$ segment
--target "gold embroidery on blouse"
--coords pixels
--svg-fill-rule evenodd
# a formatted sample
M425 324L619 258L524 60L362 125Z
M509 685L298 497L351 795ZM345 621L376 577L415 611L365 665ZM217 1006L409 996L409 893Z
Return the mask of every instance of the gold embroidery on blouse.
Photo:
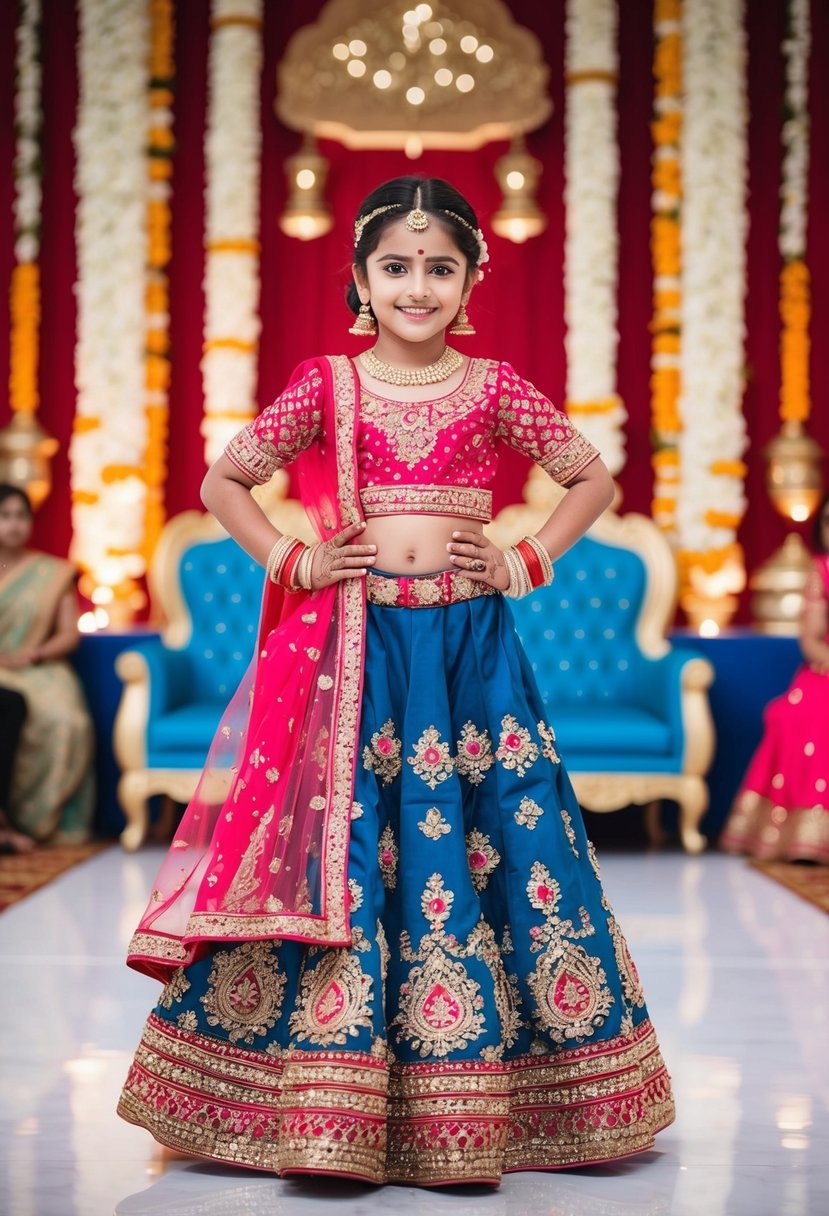
M484 489L446 485L397 485L385 486L375 485L360 489L360 501L366 518L400 513L413 514L439 514L490 522L492 517L492 491Z
M443 399L417 402L383 400L363 389L360 398L360 417L362 422L370 422L384 437L394 457L411 469L426 459L435 448L441 431L463 419L479 407L482 387L489 367L485 360L472 359L465 381L456 391Z
M231 440L225 449L225 453L232 462L255 481L261 484L269 480L276 470L288 464L309 447L319 433L322 420L322 412L311 404L324 383L318 370L312 370L306 379L288 387L272 406L266 407L258 417L239 431Z

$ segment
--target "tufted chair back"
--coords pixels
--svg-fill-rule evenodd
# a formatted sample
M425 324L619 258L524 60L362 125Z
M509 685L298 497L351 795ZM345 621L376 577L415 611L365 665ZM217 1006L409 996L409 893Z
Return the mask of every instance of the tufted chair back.
M197 702L226 702L242 678L253 653L263 581L263 570L231 538L193 543L182 552L178 570L181 593L190 621L190 634L187 647L191 657L192 699Z
M559 707L607 703L636 706L642 704L643 686L636 674L642 658L636 629L644 602L647 574L643 559L632 549L620 548L585 536L555 564L555 580L550 587L540 588L525 599L511 602L517 629L527 651L545 702Z

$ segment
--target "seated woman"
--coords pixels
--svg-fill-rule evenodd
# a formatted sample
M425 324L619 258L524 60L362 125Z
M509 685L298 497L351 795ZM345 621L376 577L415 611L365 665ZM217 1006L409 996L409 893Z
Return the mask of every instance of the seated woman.
M32 507L24 491L12 485L0 485L0 683L4 730L8 719L18 737L14 753L7 735L4 750L9 788L0 790L6 803L0 807L0 850L24 851L31 841L77 842L88 838L93 812L93 728L77 676L66 660L79 644L74 586L78 574L71 562L27 549L32 527Z
M786 693L771 702L764 713L764 736L752 760L719 841L724 849L764 859L803 860L829 863L829 625L829 493L823 499L815 521L815 561L807 583L799 643L805 660Z

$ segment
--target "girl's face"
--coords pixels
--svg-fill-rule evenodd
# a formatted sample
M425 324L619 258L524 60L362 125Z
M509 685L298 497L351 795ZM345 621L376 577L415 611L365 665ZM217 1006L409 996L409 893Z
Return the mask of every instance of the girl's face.
M28 540L31 533L32 525L31 517L25 503L16 493L8 497L0 503L0 547L13 551L24 547Z
M429 227L420 232L409 232L403 218L386 226L377 247L367 260L365 277L356 266L354 274L356 284L363 297L368 295L381 335L394 337L408 343L419 343L433 338L452 323L468 293L468 263L449 232L438 220L430 217Z

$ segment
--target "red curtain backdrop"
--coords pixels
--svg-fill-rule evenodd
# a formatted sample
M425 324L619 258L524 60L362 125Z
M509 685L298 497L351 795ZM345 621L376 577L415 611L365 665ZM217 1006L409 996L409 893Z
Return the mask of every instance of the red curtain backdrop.
M331 235L307 244L283 237L277 223L285 198L284 159L299 147L299 136L278 124L273 109L276 66L292 33L319 14L323 0L265 0L265 67L261 100L263 125L260 393L262 405L278 393L294 363L312 353L357 352L361 344L346 333L351 318L343 302L351 255L350 226L362 197L385 178L409 172L446 177L471 199L489 239L492 258L486 278L473 295L471 314L479 334L463 341L465 351L508 359L560 403L565 383L563 300L563 66L564 4L509 0L514 17L538 36L550 69L554 116L527 140L529 148L545 165L538 199L549 220L544 235L520 247L491 235L488 223L500 200L492 169L506 145L491 145L475 153L427 153L414 162L395 152L354 153L330 142L321 147L330 162L328 194L337 222ZM740 531L749 571L771 554L787 528L771 507L763 485L762 448L778 430L779 356L777 229L785 1L747 5L749 53L750 173L745 412L750 436L747 514ZM77 98L76 15L72 4L44 4L44 181L42 258L43 312L40 362L41 422L62 444L54 463L55 488L38 515L35 541L50 551L66 553L71 535L68 446L74 409L75 278L73 125ZM201 355L203 302L204 133L209 5L180 2L176 12L177 103L171 286L172 364L168 514L196 506L203 470ZM649 512L651 489L649 379L651 272L649 249L652 0L626 0L620 7L619 137L622 167L619 202L619 389L629 414L626 466L620 477L625 509ZM813 340L829 329L829 232L823 219L829 197L829 94L824 80L829 39L829 4L813 0L812 109L809 257L813 280ZM14 134L12 113L15 5L0 5L0 279L8 284L13 263L12 184ZM816 340L812 352L813 414L810 433L829 452L829 415L823 398L829 377L829 345ZM519 499L527 465L517 457L505 458L496 495L496 509ZM8 297L0 298L0 377L8 376ZM5 395L0 424L9 417Z

